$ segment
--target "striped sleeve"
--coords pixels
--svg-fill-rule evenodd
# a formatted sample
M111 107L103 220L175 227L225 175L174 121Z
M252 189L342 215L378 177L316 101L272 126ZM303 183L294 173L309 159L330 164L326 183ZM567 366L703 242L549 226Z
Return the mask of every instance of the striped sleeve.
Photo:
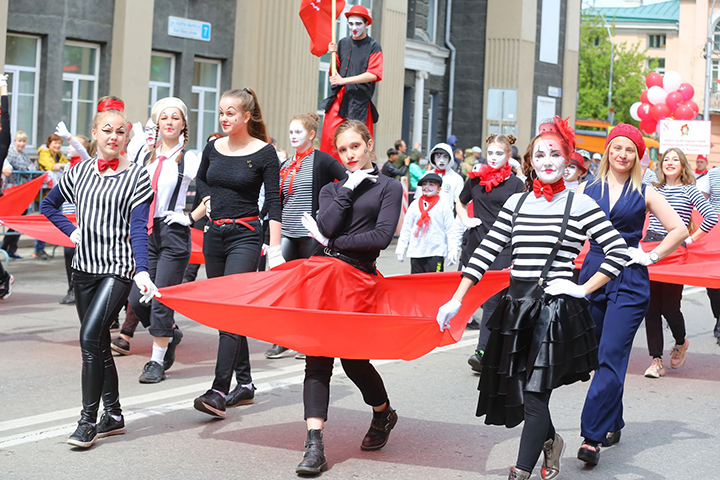
M60 192L67 202L74 204L75 202L75 184L77 175L80 168L72 168L60 177L58 184L58 188Z
M133 196L131 202L131 211L135 209L138 206L152 199L154 193L152 189L149 175L147 169L137 166L133 167L140 169L140 171L137 177L137 181L133 192Z
M710 204L695 185L688 185L685 189L685 194L689 201L698 211L703 217L703 221L700 226L701 230L707 233L718 223L718 214L713 209Z
M603 273L611 279L617 277L625 265L630 259L626 242L617 230L613 226L605 214L594 201L590 199L592 203L591 207L579 217L579 221L588 237L596 241L602 248L605 254L605 259L598 270L598 272Z

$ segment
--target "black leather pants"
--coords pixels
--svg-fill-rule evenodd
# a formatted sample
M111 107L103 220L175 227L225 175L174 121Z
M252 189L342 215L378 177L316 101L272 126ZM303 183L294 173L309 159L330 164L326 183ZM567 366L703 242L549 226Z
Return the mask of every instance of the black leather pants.
M91 423L96 422L101 397L105 410L116 415L121 414L118 386L118 377L110 347L110 326L127 300L132 285L132 281L109 275L97 275L74 271L74 286L77 309L81 324L79 339L82 353L82 419Z

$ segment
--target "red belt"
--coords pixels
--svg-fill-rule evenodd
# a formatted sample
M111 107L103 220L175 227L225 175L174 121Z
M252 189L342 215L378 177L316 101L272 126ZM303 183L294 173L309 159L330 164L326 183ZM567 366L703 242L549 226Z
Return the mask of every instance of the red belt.
M252 231L256 229L246 222L252 221L259 220L258 215L253 217L247 217L232 219L222 219L214 220L210 219L211 222L216 225L231 224L240 224L248 228Z

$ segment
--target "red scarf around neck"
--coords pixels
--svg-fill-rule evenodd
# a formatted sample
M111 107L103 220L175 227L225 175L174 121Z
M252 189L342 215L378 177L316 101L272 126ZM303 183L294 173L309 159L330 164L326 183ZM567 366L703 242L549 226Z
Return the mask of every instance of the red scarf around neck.
M564 179L560 179L552 184L546 184L538 179L533 179L533 191L537 199L542 195L546 198L548 202L551 201L554 195L566 189Z
M492 188L507 180L512 173L510 165L506 163L503 167L496 169L489 165L481 165L479 171L475 172L472 171L468 174L470 178L478 178L480 185L485 186L486 192L490 192Z
M293 182L296 174L301 167L302 160L310 155L314 150L311 145L307 150L296 154L292 161L281 170L280 175L282 179L280 186L280 191L282 192L285 180L290 176L290 180L288 189L288 193L291 194L293 193Z
M706 169L705 169L701 171L697 169L695 171L696 174L699 175L703 175L708 173L707 167Z
M438 193L432 197L428 197L424 195L418 200L418 205L421 215L416 224L419 228L415 232L416 237L424 233L428 230L431 219L429 213L432 208L437 204L440 198Z

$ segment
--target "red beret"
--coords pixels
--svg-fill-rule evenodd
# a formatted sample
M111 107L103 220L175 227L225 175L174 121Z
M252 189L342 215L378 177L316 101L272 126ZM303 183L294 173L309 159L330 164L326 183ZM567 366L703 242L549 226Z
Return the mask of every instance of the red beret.
M584 165L584 159L582 155L576 151L574 152L573 152L570 159L569 164L573 164L584 173L587 173L587 170Z
M629 124L618 124L617 126L613 127L607 137L605 145L606 150L612 140L618 137L623 137L627 138L635 144L638 152L638 161L643 157L646 147L643 137L639 129Z

